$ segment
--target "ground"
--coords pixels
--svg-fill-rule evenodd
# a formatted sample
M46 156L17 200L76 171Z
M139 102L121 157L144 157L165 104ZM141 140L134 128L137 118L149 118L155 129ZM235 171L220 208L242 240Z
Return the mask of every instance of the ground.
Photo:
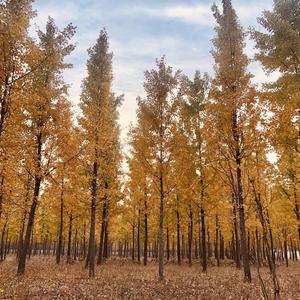
M77 299L149 299L153 300L160 299L166 300L173 299L227 300L225 299L256 300L262 299L255 267L252 269L253 279L252 284L244 283L242 271L237 269L233 266L209 267L207 274L202 274L198 264L191 267L186 265L180 266L168 263L165 267L165 279L159 282L157 276L157 263L151 263L146 267L129 261L119 260L108 261L105 265L96 267L95 278L89 279L83 262L77 262L70 265L64 262L60 265L56 265L54 258L42 257L33 257L27 264L25 275L16 276L16 258L11 256L4 262L0 263L0 299ZM278 267L277 271L281 287L281 300L300 300L300 262L292 264L287 268L283 266ZM267 269L263 268L261 272L264 279L267 283L269 277Z

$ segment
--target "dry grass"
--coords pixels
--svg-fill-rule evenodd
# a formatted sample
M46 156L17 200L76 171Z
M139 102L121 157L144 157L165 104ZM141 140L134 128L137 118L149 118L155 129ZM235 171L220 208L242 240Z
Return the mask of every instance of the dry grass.
M119 299L162 299L166 300L173 299L191 299L214 300L237 299L241 300L250 299L256 300L262 299L255 269L253 267L253 282L249 284L243 282L242 270L236 270L233 266L213 267L209 268L207 274L202 274L199 266L190 267L186 266L166 265L165 280L160 283L157 279L157 265L153 263L146 267L126 261L111 261L102 266L96 266L96 278L89 279L82 262L69 265L64 263L57 266L53 258L34 257L28 262L25 276L16 276L16 262L14 257L10 257L0 265L0 299ZM300 263L296 263L287 268L283 266L278 268L278 275L281 285L281 292L282 300L300 300ZM264 267L262 274L268 285L268 271Z

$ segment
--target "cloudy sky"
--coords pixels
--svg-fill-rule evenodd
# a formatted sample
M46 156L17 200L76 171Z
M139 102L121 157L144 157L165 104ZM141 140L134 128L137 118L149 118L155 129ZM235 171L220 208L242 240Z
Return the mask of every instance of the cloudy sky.
M136 99L138 95L144 95L143 88L143 81L144 71L153 67L157 58L166 55L168 63L175 69L180 69L189 76L193 76L194 71L198 69L202 72L213 73L213 62L210 52L212 45L211 40L214 35L214 20L210 8L214 1L202 0L66 0L35 0L34 6L38 14L32 23L32 29L39 27L43 29L49 16L53 17L57 25L62 28L71 22L78 27L74 42L78 45L68 60L74 64L74 68L65 72L65 81L71 85L69 97L75 108L79 100L81 82L86 74L87 49L94 44L100 31L104 26L107 30L110 38L110 47L114 54L113 66L114 70L114 82L113 86L115 93L125 94L125 100L120 112L120 122L122 129L122 135L124 139L129 124L135 121ZM246 30L250 25L259 28L256 19L263 10L272 8L272 0L232 0L233 4L236 10L242 25ZM267 79L258 63L252 63L248 69L255 75L254 82L259 83ZM253 42L247 41L246 53L251 57L254 55ZM215 3L220 5L220 0Z

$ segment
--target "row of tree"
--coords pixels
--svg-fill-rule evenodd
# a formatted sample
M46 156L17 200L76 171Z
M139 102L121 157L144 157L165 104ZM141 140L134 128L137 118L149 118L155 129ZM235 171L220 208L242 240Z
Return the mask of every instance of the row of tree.
M300 95L299 84L300 56L300 1L274 0L274 11L265 11L258 20L264 32L251 29L250 33L256 44L257 53L255 57L268 73L280 72L277 80L260 88L252 84L248 67L250 60L245 53L245 31L241 28L230 0L223 0L222 12L215 5L211 8L216 21L212 52L215 62L215 75L211 77L198 71L192 80L167 65L164 57L157 61L156 68L145 72L145 98L138 98L137 124L130 129L128 138L131 150L127 155L128 172L121 174L122 158L119 139L118 110L123 99L112 92L112 59L106 31L102 30L94 47L88 50L87 77L83 80L79 116L75 118L67 94L67 87L62 76L64 69L72 67L63 60L75 49L71 41L76 29L71 23L64 30L59 30L52 19L48 20L45 32L38 31L38 39L33 39L28 33L31 19L35 16L30 0L0 0L0 38L1 42L0 65L0 195L1 261L9 251L17 252L19 273L24 273L26 258L37 252L55 254L57 264L65 253L68 259L84 258L91 277L95 274L95 256L100 264L110 255L127 256L130 252L133 259L143 260L146 266L149 256L159 259L159 278L163 278L164 259L176 256L179 264L185 256L191 264L193 259L200 259L204 272L212 255L218 264L223 258L233 259L238 267L243 266L245 280L251 281L250 263L266 261L271 271L276 296L279 292L275 269L275 259L298 258L300 241L299 182L299 131ZM274 164L268 160L270 153L278 157Z
M63 70L72 66L63 61L75 49L71 41L76 28L70 23L64 30L59 30L52 19L48 20L45 32L38 30L38 39L33 39L28 33L30 22L35 14L32 10L32 0L8 0L0 2L0 16L1 60L0 65L1 87L0 102L1 106L0 119L0 206L1 242L1 261L5 256L5 241L16 239L19 275L25 272L26 258L31 251L33 239L45 240L54 232L57 240L56 263L60 262L66 230L66 216L69 221L69 235L72 235L72 223L80 224L85 232L89 230L86 254L90 275L94 275L95 255L95 237L96 213L101 210L101 226L100 247L102 252L108 240L108 212L114 209L120 197L119 169L121 158L119 140L118 111L122 98L114 95L111 89L112 77L112 55L109 51L107 33L103 29L94 47L88 50L89 58L87 64L88 75L83 82L80 105L81 113L75 122L70 101L67 98L67 86L63 79Z

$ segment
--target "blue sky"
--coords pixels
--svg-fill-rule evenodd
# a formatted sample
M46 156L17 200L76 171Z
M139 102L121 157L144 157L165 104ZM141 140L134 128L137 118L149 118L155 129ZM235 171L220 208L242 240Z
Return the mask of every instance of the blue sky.
M49 16L53 17L59 27L63 27L71 22L78 27L74 41L78 46L68 59L74 65L73 69L66 71L64 76L67 83L71 85L69 96L76 109L79 99L81 82L86 73L87 48L91 47L95 42L101 29L106 28L110 38L110 47L114 54L113 66L114 70L114 79L113 88L116 93L125 95L125 100L120 112L120 122L122 129L122 135L124 139L128 127L131 122L135 123L136 97L139 95L143 96L143 81L144 71L153 67L157 58L166 55L168 63L175 69L181 69L185 74L192 76L196 69L213 74L213 60L210 53L212 46L211 40L214 36L214 20L210 8L214 1L200 0L196 1L190 0L97 0L35 0L34 6L38 14L32 23L32 28L39 27L43 29ZM250 25L259 28L256 19L263 10L272 8L272 0L232 0L234 5L242 25L246 30ZM268 80L258 63L252 63L248 69L255 75L253 82L258 83ZM254 55L253 42L247 41L246 53L251 57ZM221 5L221 1L216 1L217 5Z

